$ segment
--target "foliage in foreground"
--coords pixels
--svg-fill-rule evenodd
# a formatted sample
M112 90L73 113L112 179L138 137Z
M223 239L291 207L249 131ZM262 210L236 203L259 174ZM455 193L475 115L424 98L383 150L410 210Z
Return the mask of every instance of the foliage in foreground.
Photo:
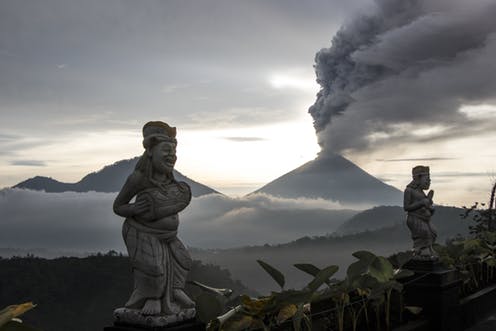
M496 268L496 216L494 204L495 204L496 182L492 187L488 209L484 208L486 204L477 202L469 208L463 207L465 210L461 217L466 219L472 216L473 225L470 226L470 236L464 238L460 236L448 241L445 246L437 245L435 248L444 264L457 270L463 281L462 292L462 296L466 296L488 285L496 282L495 272Z
M0 309L17 302L34 301L38 306L21 317L25 325L29 325L44 331L77 331L100 330L105 326L113 325L113 309L120 307L126 302L133 287L133 280L128 256L119 256L111 252L107 254L99 254L85 258L65 257L53 259L44 259L31 256L26 257L0 258ZM203 263L194 260L189 277L214 286L229 288L234 291L233 297L239 293L248 293L253 296L258 295L254 290L249 289L239 282L233 280L229 272L221 267ZM186 291L191 298L202 293L202 290L187 285Z
M338 266L332 265L322 269L310 264L294 264L296 268L313 276L313 280L300 290L285 289L285 277L280 271L262 260L257 261L260 265L280 286L281 290L268 295L255 298L243 295L238 298L239 302L236 306L229 306L222 294L210 298L218 303L214 305L196 301L199 315L208 325L207 330L211 331L264 330L283 330L287 329L302 330L312 330L312 318L309 307L311 302L326 301L330 302L332 308L320 317L335 322L339 331L344 330L347 325L353 330L357 330L360 324L371 325L372 320L369 316L369 312L373 312L377 330L389 330L391 326L391 298L393 291L400 293L404 287L397 280L412 276L413 272L403 269L403 265L413 256L408 252L402 253L386 258L367 251L358 251L353 254L358 260L349 266L345 280L337 281L331 278L338 270ZM216 314L222 305L225 314ZM325 284L327 289L319 291L320 287Z
M0 331L37 331L37 330L23 323L18 317L36 306L31 302L21 304L17 305L12 305L8 306L0 311Z
M411 252L399 253L387 259L367 251L360 251L352 254L359 260L348 266L346 278L340 281L333 281L329 278L338 270L338 266L330 266L321 270L312 264L296 264L295 267L313 276L314 280L301 290L284 290L285 279L283 274L272 266L262 261L258 261L261 266L281 286L281 291L257 298L241 296L241 303L232 308L224 301L218 306L230 309L224 314L211 320L207 326L210 331L229 331L262 329L267 330L292 328L296 330L306 329L311 330L312 320L309 310L304 309L312 302L328 299L331 307L327 312L334 315L328 321L334 321L337 325L327 325L331 329L336 328L340 331L347 329L357 330L364 323L369 331L374 319L376 330L391 330L391 301L393 292L399 293L399 320L401 324L404 309L413 313L420 313L421 307L404 307L401 293L404 286L397 280L414 275L412 271L402 268L413 257ZM496 182L492 189L488 209L478 209L478 203L469 208L464 207L465 213L461 216L466 218L473 213L474 225L470 226L471 235L467 238L459 237L448 241L446 245L436 245L435 248L441 260L445 265L456 269L463 281L461 297L465 296L488 285L496 282L495 272L496 264ZM324 291L317 291L324 282L328 288ZM198 311L207 311L207 307L199 304ZM202 314L206 318L216 314ZM283 325L290 318L292 323ZM373 318L369 314L369 310L374 312Z

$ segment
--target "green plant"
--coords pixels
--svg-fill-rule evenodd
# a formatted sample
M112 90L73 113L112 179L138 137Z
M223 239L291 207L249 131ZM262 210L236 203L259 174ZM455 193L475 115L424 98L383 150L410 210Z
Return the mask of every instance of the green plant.
M368 312L369 307L375 311L377 329L381 329L381 319L385 322L387 328L390 328L390 312L391 294L394 289L401 293L402 287L397 280L401 278L412 276L413 272L402 268L412 257L412 252L398 253L387 259L366 251L360 251L353 254L358 260L348 267L346 279L339 281L327 281L328 290L321 294L321 300L330 299L334 306L335 318L338 330L343 331L347 326L347 315L351 323L351 330L357 330L361 316L365 316L365 322L368 328L370 324ZM299 269L313 275L321 269L309 264L294 265ZM384 319L380 316L384 310Z
M291 320L293 329L298 331L303 328L311 330L311 320L305 308L309 302L327 300L334 308L327 310L335 312L335 320L339 331L343 331L349 327L355 331L361 326L360 319L364 315L366 327L370 330L369 308L375 312L375 321L377 330L391 330L391 298L394 291L398 292L400 296L404 286L397 280L414 275L412 271L404 269L404 265L412 258L412 252L402 252L386 258L367 251L359 251L352 254L358 259L348 267L345 279L339 281L330 278L338 271L338 267L333 265L321 269L311 264L294 264L296 268L314 277L305 287L299 290L285 289L286 280L281 272L266 262L258 260L259 265L263 268L280 287L280 291L271 293L270 295L254 298L244 295L239 297L240 303L220 313L208 323L207 330L212 331L231 331L260 329L269 330L280 327L286 321ZM225 298L226 290L212 288L202 284L196 284L210 294L218 298ZM418 313L421 309L417 307L400 307L400 321L403 308ZM323 284L327 286L326 290L318 291ZM349 320L352 325L347 325Z
M350 290L348 282L344 281L334 281L326 280L325 282L329 288L325 294L325 296L330 297L335 304L336 316L338 323L338 330L340 331L344 330L344 326L345 308L349 305L350 299L349 294ZM315 277L322 270L317 267L311 264L295 264L294 266L300 270L305 272ZM353 326L358 319L359 313L353 310L354 316L352 317L354 321ZM336 271L338 270L336 266ZM354 325L354 330L356 328Z
M231 307L236 300L231 298L233 292L231 289L215 288L196 281L188 281L189 284L196 286L204 291L199 296L195 298L197 316L202 322L207 323L211 320L222 314Z
M450 267L456 268L460 275L463 281L462 295L466 295L482 287L486 284L494 281L494 270L496 267L496 225L495 208L496 182L494 182L491 192L488 207L483 203L476 202L469 208L462 206L466 210L460 216L466 219L470 216L474 224L469 226L471 236L467 238L460 237L447 241L446 246L436 245L435 249L438 253L442 262Z
M12 305L0 310L0 331L35 331L37 330L25 324L17 317L37 306L30 302L17 305Z
M470 233L476 236L487 231L492 232L496 231L496 181L492 187L489 202L487 208L484 208L486 205L483 203L476 202L470 207L463 206L464 213L459 216L466 219L471 215L473 220L475 224L470 226ZM482 209L479 206L483 207Z
M315 276L313 280L300 290L289 289L285 291L285 276L278 270L264 261L258 260L259 265L273 278L282 290L278 292L273 292L268 296L264 296L257 298L251 298L247 296L241 296L241 303L224 314L212 320L207 326L207 330L221 330L230 331L259 329L270 330L288 320L292 320L293 329L297 331L301 330L303 325L306 329L311 330L311 320L305 312L305 304L311 301L315 293L322 284L326 283L333 274L338 270L338 266L330 266L319 271Z
M436 245L435 248L439 255L441 260L445 265L455 268L459 273L463 281L463 294L466 295L482 287L486 284L494 281L494 271L496 267L496 232L486 230L478 232L477 236L469 238L463 238L459 237L448 241L445 246L440 245Z
M360 289L362 293L369 293L367 298L371 303L376 315L377 330L381 330L380 319L381 308L384 308L384 320L386 329L390 330L391 295L394 290L400 292L403 288L402 284L398 282L399 279L412 276L413 272L409 270L403 269L404 264L412 258L411 253L403 253L395 255L388 260L385 257L379 256L367 251L359 251L352 254L359 260L348 266L347 275L348 287Z

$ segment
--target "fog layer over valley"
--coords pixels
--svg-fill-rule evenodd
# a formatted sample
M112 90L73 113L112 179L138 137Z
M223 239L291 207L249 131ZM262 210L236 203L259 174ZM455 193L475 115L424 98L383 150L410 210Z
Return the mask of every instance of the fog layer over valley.
M281 243L287 242L303 236L320 235L333 232L345 221L358 211L346 210L340 204L321 199L282 199L262 194L254 195L244 198L231 198L217 194L211 194L193 199L190 205L180 215L179 236L187 246L206 248L221 248ZM15 248L34 249L33 253L38 254L36 248L43 248L47 255L47 250L80 253L114 250L126 251L121 235L122 218L113 213L112 206L116 193L91 192L87 193L66 192L62 193L52 193L15 189L5 189L0 192L0 243L2 248Z
M304 273L292 266L297 263L312 263L321 268L331 265L338 265L340 269L335 276L341 279L346 273L346 269L355 259L351 253L361 250L367 250L379 255L386 256L413 248L409 230L406 225L406 217L401 207L388 207L382 206L370 209L357 214L344 223L338 230L339 234L309 238L305 237L282 245L250 247L224 250L193 250L192 254L194 258L230 269L234 279L239 279L247 286L263 293L278 289L278 285L256 263L256 259L261 259L275 266L285 274L288 288L300 288L306 285L311 279ZM437 206L432 221L438 232L437 243L444 244L447 239L456 237L458 234L467 235L471 220L460 218L463 208Z
M405 215L401 207L377 207L363 211L345 209L337 203L321 199L282 199L263 194L254 194L244 198L230 198L216 193L196 198L180 216L179 236L190 249L193 258L227 268L235 279L241 280L245 285L262 293L277 289L277 285L256 263L256 259L261 259L281 269L287 277L287 288L301 288L310 278L292 266L296 263L313 263L321 268L333 264L340 267L337 277L343 276L347 267L353 260L352 253L359 250L369 250L377 254L386 255L411 248L410 235L405 223ZM113 214L111 205L116 194L99 192L79 193L74 192L52 193L15 189L0 190L0 228L1 256L30 254L51 257L58 255L80 255L86 253L113 250L126 252L120 231L123 219ZM433 221L439 232L438 242L442 243L449 237L467 233L469 221L460 219L461 208L437 206Z

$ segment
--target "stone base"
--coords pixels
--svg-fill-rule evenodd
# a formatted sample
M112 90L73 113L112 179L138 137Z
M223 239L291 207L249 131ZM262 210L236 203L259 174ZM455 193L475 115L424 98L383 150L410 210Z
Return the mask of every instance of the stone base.
M409 261L403 266L406 270L407 269L411 270L415 272L434 272L447 270L447 268L441 263L439 259L429 259L423 258L420 256L418 256L413 258Z
M400 280L404 283L404 304L411 306L419 306L423 308L423 313L429 321L429 330L442 331L457 331L461 330L461 325L458 312L459 293L461 282L455 270L448 269L442 265L442 263L436 260L410 260L404 267L407 269L414 271L415 275Z
M182 309L179 313L172 315L143 315L139 309L119 308L114 311L114 319L115 325L121 325L142 326L148 328L162 328L167 326L194 319L196 312L196 308Z
M154 327L136 326L120 324L115 324L114 326L106 327L105 326L104 331L205 331L206 327L205 324L195 320L181 322L163 327Z

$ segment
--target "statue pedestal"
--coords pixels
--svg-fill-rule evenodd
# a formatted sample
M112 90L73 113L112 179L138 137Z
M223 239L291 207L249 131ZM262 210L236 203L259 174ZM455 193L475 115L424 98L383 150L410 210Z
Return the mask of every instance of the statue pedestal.
M458 311L459 303L459 294L461 282L455 270L446 268L437 260L412 260L403 267L416 273L414 276L400 280L404 285L404 298L405 305L412 306L418 306L423 308L423 312L429 320L429 329L443 331L456 331L461 329L460 324Z
M114 326L104 328L104 331L153 331L171 330L175 331L184 330L204 330L205 326L194 319L196 314L195 308L185 309L174 315L156 315L158 316L143 315L139 309L118 308L114 312Z
M182 322L164 327L148 327L140 326L124 325L116 324L113 326L104 328L104 331L205 331L206 327L205 324L195 320L188 321Z

